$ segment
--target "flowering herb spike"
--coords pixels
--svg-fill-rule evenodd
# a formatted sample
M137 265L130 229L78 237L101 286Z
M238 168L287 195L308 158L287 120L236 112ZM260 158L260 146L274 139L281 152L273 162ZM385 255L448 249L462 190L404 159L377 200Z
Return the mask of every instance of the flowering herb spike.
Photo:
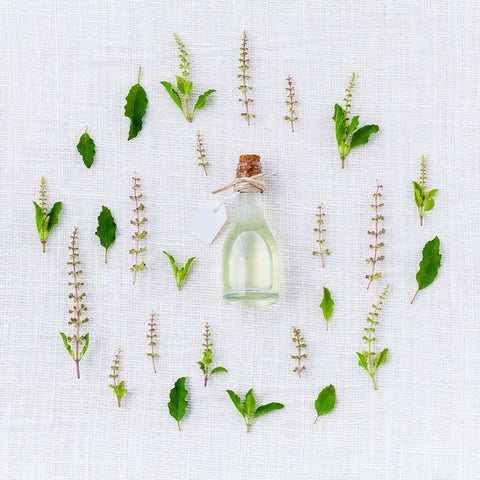
M168 404L169 411L171 416L177 421L178 430L180 431L181 427L180 423L184 416L188 403L186 399L188 392L185 387L186 378L181 376L175 383L174 388L170 392L170 401Z
M439 189L433 189L429 191L426 190L426 162L423 154L421 159L420 178L420 182L418 183L414 181L412 182L414 187L414 196L415 200L418 210L420 222L420 226L423 226L423 219L425 212L432 210L435 206L434 197L438 190Z
M121 349L119 348L113 359L113 363L111 367L112 372L109 376L109 378L112 378L112 384L109 385L113 390L117 398L118 407L121 407L121 402L122 398L127 391L124 384L124 380L117 382L119 368Z
M388 348L379 353L376 353L372 350L373 344L376 340L375 335L376 325L378 325L378 315L382 308L382 306L389 289L389 284L387 284L384 290L380 295L377 303L372 305L373 309L369 314L367 321L368 326L364 328L365 334L363 338L366 345L362 353L357 352L358 360L358 365L365 369L371 378L372 380L374 389L377 390L375 375L380 365L381 365L387 361Z
M60 214L62 207L62 202L56 202L50 211L47 210L46 203L47 202L46 195L45 178L41 177L39 192L39 199L38 203L34 201L36 217L36 225L38 234L42 244L43 254L46 250L46 243L51 232L54 226L58 224Z
M336 394L334 385L329 385L322 390L319 394L314 404L317 416L314 422L315 424L319 417L329 413L334 409L336 401Z
M295 106L298 102L295 99L295 95L292 77L289 74L286 80L287 82L287 86L286 90L287 92L287 97L286 104L288 108L288 115L285 115L284 118L286 121L290 122L291 126L291 131L294 132L294 122L298 120L298 117L296 117Z
M159 357L158 353L155 352L157 334L156 333L156 327L155 316L156 314L152 312L151 315L150 322L148 323L149 329L147 336L149 340L148 344L152 351L147 353L147 357L151 357L154 373L157 373L155 359Z
M174 257L165 251L162 252L169 258L175 278L178 290L181 290L184 282L189 272L190 268L192 264L196 257L192 257L188 259L184 267L178 268L175 261Z
M191 122L196 111L204 107L207 99L210 95L216 91L212 89L207 90L203 94L199 96L194 106L193 111L190 110L189 100L193 89L193 83L188 80L190 73L190 65L188 59L188 55L185 46L179 37L174 33L173 35L177 44L179 52L180 63L179 67L181 75L176 75L178 93L173 87L171 83L164 81L160 82L164 87L171 98L177 106L182 112L187 121Z
M410 303L413 304L413 303L420 290L424 289L432 283L435 279L437 277L438 271L441 265L441 256L439 252L440 245L440 241L438 237L437 237L427 242L424 247L422 253L422 259L419 265L419 270L417 273L416 277L418 288Z
M316 214L318 227L314 228L314 232L318 232L318 239L315 241L319 244L318 251L313 251L313 255L319 255L321 259L322 267L325 267L325 262L324 257L330 255L330 251L324 248L323 245L325 241L323 234L327 231L323 226L325 214L323 210L323 203L318 208L318 213Z
M92 166L94 160L95 150L95 144L87 132L87 126L83 135L81 135L79 142L77 145L77 150L80 154L86 167L89 168Z
M212 345L210 342L210 326L208 322L205 323L204 342L203 344L204 348L203 357L202 361L197 362L204 375L204 386L206 387L211 376L217 373L222 372L229 372L223 367L216 367L210 370L210 366L212 362L212 351L211 349Z
M300 379L301 375L306 368L302 363L307 358L306 354L302 353L307 346L304 340L304 337L300 335L302 331L294 326L292 327L293 333L292 340L295 345L297 351L297 355L291 355L292 359L296 360L297 364L293 371L297 374Z
M325 287L323 287L323 291L324 293L322 301L320 305L319 305L322 310L326 323L326 328L328 331L328 323L333 313L334 309L334 301L331 296L329 289Z
M376 190L373 195L374 199L374 203L370 205L374 210L374 216L372 219L375 225L375 229L366 232L374 237L374 243L369 245L373 252L373 256L366 259L367 264L371 264L372 268L371 273L366 275L366 279L370 281L367 286L368 290L373 281L380 278L382 274L374 272L377 262L384 260L384 256L378 254L380 249L384 247L384 242L380 242L380 238L385 232L385 228L379 228L379 222L385 220L381 213L381 209L385 204L380 203L382 196L381 189L384 187L377 182Z
M134 243L134 247L128 252L135 256L135 261L130 270L134 272L133 283L135 285L138 272L143 270L145 268L145 264L143 261L139 263L139 255L145 252L148 248L144 247L140 247L140 241L146 237L147 233L143 228L143 225L147 222L147 218L143 217L144 205L139 201L143 198L143 194L138 193L140 186L140 178L134 176L132 189L134 194L129 197L134 203L133 213L134 211L134 219L129 222L134 226L135 230L134 234L132 236Z
M210 165L206 159L205 148L204 150L203 141L199 130L197 133L197 148L198 162L199 160L198 166L201 166L204 170L206 176L208 176L207 167L208 166Z
M233 403L244 419L246 426L247 432L249 432L252 424L255 419L265 414L275 410L284 409L284 404L274 402L259 407L255 409L256 404L253 392L253 389L250 389L245 396L245 400L243 403L237 394L231 390L226 390Z
M137 84L132 86L126 98L126 104L124 108L124 115L130 119L130 127L128 140L135 138L142 129L143 125L143 118L146 112L148 100L145 90L140 84L141 70L141 66L139 69Z
M78 229L75 227L71 236L71 242L68 248L70 252L70 261L66 263L72 268L69 272L72 280L67 284L72 287L72 291L68 297L73 300L73 305L69 312L71 316L68 324L73 326L76 332L71 336L66 336L64 332L60 332L65 348L75 362L76 366L77 378L80 379L80 371L79 364L87 350L89 343L89 334L84 335L80 335L80 327L90 320L84 316L87 309L83 302L86 293L81 292L84 283L79 281L79 277L82 273L80 267L81 263L78 259L79 256L77 244L78 236Z
M351 107L352 93L355 83L355 72L353 72L344 99L344 108L337 104L335 106L333 119L335 122L336 138L342 166L342 170L345 166L345 160L351 150L359 146L367 144L371 134L378 132L379 128L377 125L368 125L358 128L359 122L359 116L355 116L350 120L349 116Z
M243 96L238 100L245 108L245 112L241 114L249 126L252 118L256 116L250 112L251 108L250 106L254 99L249 98L249 92L253 89L250 85L249 87L250 75L248 75L250 61L248 57L248 41L246 32L244 29L240 51L239 66L240 73L236 76L241 80L241 84L238 88Z
M107 252L109 247L114 243L116 236L116 225L113 217L110 210L106 207L102 205L102 210L97 219L98 221L98 225L95 234L99 238L101 246L105 248L105 263L107 263Z

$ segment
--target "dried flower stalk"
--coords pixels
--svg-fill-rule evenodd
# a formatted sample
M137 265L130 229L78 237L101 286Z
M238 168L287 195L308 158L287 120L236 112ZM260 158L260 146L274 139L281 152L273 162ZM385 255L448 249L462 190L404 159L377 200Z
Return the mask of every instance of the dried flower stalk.
M319 244L318 251L313 251L313 255L319 255L321 259L322 267L325 267L324 257L330 255L330 251L328 249L324 249L323 245L325 241L323 234L327 231L323 226L325 214L323 210L323 204L318 205L318 213L316 214L318 227L314 228L314 231L318 233L318 239L315 241Z
M144 239L147 233L142 227L148 220L144 217L140 218L141 213L145 208L143 204L140 201L144 195L138 193L140 186L140 178L133 176L133 185L132 189L134 194L129 197L134 202L135 206L133 210L135 216L134 220L130 220L130 222L135 228L135 232L132 236L134 243L134 248L130 249L129 253L135 256L135 261L130 270L134 272L133 283L135 285L138 272L143 270L146 266L144 262L139 263L139 255L148 249L145 247L140 248L140 241Z
M375 272L376 263L384 260L384 256L378 254L380 248L384 247L384 243L379 240L381 236L385 233L385 228L379 228L379 222L384 220L384 218L380 211L384 204L379 202L382 196L381 190L383 185L378 184L378 179L375 193L373 194L374 202L371 206L374 209L375 215L372 219L375 225L375 230L371 231L369 229L368 234L374 236L374 243L369 245L372 250L373 248L373 256L366 259L367 263L372 265L371 273L366 275L366 277L369 281L367 288L368 289L373 281L380 278L383 274Z
M248 93L253 88L247 84L250 82L250 77L247 73L250 67L249 66L250 61L248 57L248 43L246 31L244 29L243 33L243 37L240 51L239 66L240 74L236 76L241 79L241 84L238 88L244 97L238 100L243 104L245 108L245 112L241 114L246 120L249 127L251 118L255 118L255 115L250 113L250 104L253 103L253 99L249 98Z
M155 318L156 314L152 311L150 321L148 324L149 328L149 333L146 335L149 340L148 344L152 351L147 353L147 357L151 357L154 373L157 373L155 359L160 356L155 352L156 340L157 336L156 331L156 325Z
M301 330L293 326L293 336L292 340L297 350L297 355L292 355L291 358L297 361L297 365L293 370L298 376L300 379L302 372L306 369L305 365L302 365L302 361L307 358L307 354L301 352L307 347L304 341L304 337L301 334Z
M205 150L203 145L203 141L199 130L197 133L197 146L198 162L199 160L198 166L202 166L204 170L206 176L208 176L207 167L208 166L210 165L206 158Z
M81 263L78 259L78 246L77 248L78 230L76 226L71 236L71 243L68 248L70 252L70 260L67 264L72 267L69 273L73 280L67 284L72 287L73 292L69 293L69 298L73 300L73 306L69 311L70 316L69 325L73 325L75 329L75 335L67 337L63 332L60 332L66 349L76 363L77 378L80 379L80 372L79 363L87 350L89 343L89 334L84 335L80 335L80 327L90 320L83 316L87 309L83 302L85 295L81 290L85 283L79 281L79 276L83 273L79 268ZM83 348L80 352L80 348L83 344Z
M291 131L294 132L294 122L298 120L298 117L296 117L295 106L298 102L295 99L295 95L292 77L289 74L286 80L287 82L287 87L286 89L287 93L287 97L286 104L288 107L288 115L285 115L284 118L286 121L290 122L291 126Z
M117 382L119 367L120 359L120 355L122 351L121 348L119 348L113 359L113 365L110 367L112 371L108 378L112 378L112 384L109 385L113 390L117 398L118 407L121 407L121 401L124 394L127 393L127 389L124 388L124 380Z

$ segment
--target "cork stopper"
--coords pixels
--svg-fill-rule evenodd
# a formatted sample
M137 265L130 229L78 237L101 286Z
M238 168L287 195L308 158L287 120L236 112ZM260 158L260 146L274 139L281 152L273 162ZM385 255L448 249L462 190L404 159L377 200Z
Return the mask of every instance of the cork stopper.
M260 156L253 154L245 154L240 156L236 174L237 178L246 177L251 177L261 173Z

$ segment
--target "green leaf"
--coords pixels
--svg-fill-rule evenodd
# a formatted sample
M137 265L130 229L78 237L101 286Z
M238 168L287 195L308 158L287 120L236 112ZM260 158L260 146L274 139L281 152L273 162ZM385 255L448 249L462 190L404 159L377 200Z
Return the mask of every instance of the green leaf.
M329 385L322 390L319 394L315 402L315 409L317 414L317 418L326 414L330 413L333 409L335 405L336 401L336 394L334 385Z
M197 362L197 363L202 371L204 374L206 369L206 368L204 363L200 361Z
M253 418L255 419L265 414L275 410L283 409L284 405L280 403L273 402L259 407L255 412Z
M85 342L79 357L81 359L83 357L87 350L89 345L89 334L88 332L85 336Z
M174 257L164 250L163 253L169 258L175 278L178 290L181 290L186 277L188 275L190 268L192 264L196 257L192 257L188 259L184 267L179 269L176 264Z
M353 133L350 145L351 150L352 149L357 147L368 143L370 135L379 131L379 127L376 125L365 125Z
M89 168L92 166L94 160L95 150L95 143L88 134L86 129L85 133L81 136L78 144L77 145L77 149L81 156L86 167Z
M98 217L98 226L95 234L100 240L101 246L105 248L105 263L107 263L107 251L110 246L114 243L116 235L116 225L113 217L110 210L106 207L102 205L102 210Z
M387 361L388 348L386 348L376 356L376 358L374 362L375 372L376 372L379 366Z
M141 69L139 69L138 82L133 86L131 88L126 98L125 112L124 115L130 119L130 127L128 140L135 138L142 129L143 123L143 118L146 112L148 101L146 93L142 86L140 84L140 79Z
M438 189L433 189L427 193L426 196L427 199L433 199L433 198L438 191Z
M354 116L351 121L350 125L347 126L346 131L346 138L347 138L358 128L359 122L359 116Z
M206 99L213 93L217 90L211 89L209 90L208 90L201 95L199 97L194 107L193 113L198 110L202 108L205 104L206 103Z
M343 109L340 105L336 104L335 103L334 116L332 117L335 122L335 126L336 134L337 145L339 146L343 143L345 136L345 113Z
M178 268L176 265L176 263L174 257L167 252L165 251L162 252L169 258L175 277L176 277L178 272Z
M420 208L422 204L423 196L422 188L417 182L413 181L412 181L414 188L414 196L416 205Z
M429 211L433 209L435 205L434 198L433 198L437 192L438 190L439 189L434 189L427 193L427 194L425 198L425 211Z
M110 385L113 389L115 394L116 394L118 402L118 406L120 406L122 398L127 391L126 387L125 389L124 386L124 380L122 380L117 386Z
M367 361L363 353L356 352L359 360L358 363L358 365L365 369L370 374Z
M235 406L242 416L243 417L245 416L245 412L241 401L237 394L231 390L226 390L231 400Z
M47 216L48 218L47 233L50 234L54 226L58 224L59 219L59 215L62 209L62 202L56 202L50 211Z
M422 259L419 265L419 270L416 275L417 285L418 283L418 290L411 302L412 304L418 292L431 284L437 276L441 263L441 255L439 254L440 242L439 238L435 236L435 238L427 242L424 247L422 253Z
M176 75L177 83L177 87L179 91L182 95L185 95L185 80L183 77Z
M329 289L323 286L323 290L324 294L323 299L320 305L321 310L322 309L325 320L328 322L331 317L333 313L334 306L334 302L331 296Z
M188 404L186 397L188 393L185 386L186 377L180 377L175 383L174 388L170 392L170 401L168 404L169 411L171 416L176 420L178 425L178 429L180 430L180 423L185 413L186 408Z
M216 367L214 368L213 368L210 374L210 376L216 373L223 372L228 373L228 370L223 367Z
M192 92L193 87L193 83L187 80L185 80L184 84L185 94L184 94L187 99L189 97L191 92Z
M35 210L36 216L36 225L38 233L41 239L42 239L42 233L44 225L44 219L43 212L40 206L34 201Z
M71 346L70 345L66 336L63 332L59 332L62 338L64 345L66 349L73 359L75 359L75 356Z
M244 407L245 414L247 418L251 418L250 417L253 413L255 409L255 400L253 392L253 389L250 389L247 393L245 398Z
M183 108L181 100L177 92L175 91L170 83L165 81L161 81L160 83L164 86L166 90L172 99L181 111L183 112Z

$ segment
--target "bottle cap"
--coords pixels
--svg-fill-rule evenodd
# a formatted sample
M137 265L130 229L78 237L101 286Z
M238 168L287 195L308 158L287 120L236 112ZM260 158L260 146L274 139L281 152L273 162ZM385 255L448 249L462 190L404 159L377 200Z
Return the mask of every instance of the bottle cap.
M236 174L237 178L246 177L251 177L261 173L260 156L253 154L245 154L240 156Z

